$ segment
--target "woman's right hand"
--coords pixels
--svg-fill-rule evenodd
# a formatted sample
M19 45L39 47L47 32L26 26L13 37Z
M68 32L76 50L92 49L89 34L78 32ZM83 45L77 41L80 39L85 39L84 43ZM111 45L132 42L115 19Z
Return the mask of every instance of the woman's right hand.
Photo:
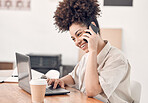
M59 79L52 79L48 78L47 81L48 85L53 85L53 88L56 89L58 85L62 88L65 88L65 84L63 80Z

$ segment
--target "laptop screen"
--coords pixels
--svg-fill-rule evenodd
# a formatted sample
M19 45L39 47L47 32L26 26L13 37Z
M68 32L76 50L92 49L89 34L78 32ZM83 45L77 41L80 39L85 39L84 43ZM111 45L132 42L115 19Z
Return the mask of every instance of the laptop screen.
M30 60L28 56L17 53L16 54L16 60L18 72L18 79L19 87L20 87L29 93L30 93L30 86L29 82L31 79L31 73L30 64Z

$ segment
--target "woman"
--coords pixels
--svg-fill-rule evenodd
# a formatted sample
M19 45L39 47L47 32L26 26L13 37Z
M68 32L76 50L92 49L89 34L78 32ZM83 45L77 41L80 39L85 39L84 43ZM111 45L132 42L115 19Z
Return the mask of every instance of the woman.
M62 78L58 79L47 79L48 84L52 84L54 81L54 88L56 88L58 84L63 88L65 88L65 85L75 85L77 89L84 93L89 97L93 97L103 101L105 102L114 103L132 103L133 100L130 96L130 66L127 59L125 57L120 50L110 45L109 41L104 41L101 37L100 32L95 33L90 25L92 24L93 25L99 28L99 26L97 20L97 16L100 15L100 9L97 0L65 0L62 2L60 2L55 13L55 24L59 29L59 30L63 32L65 31L69 31L72 39L77 47L78 47L86 52L86 54L82 57L81 61L77 64L73 71L66 76Z

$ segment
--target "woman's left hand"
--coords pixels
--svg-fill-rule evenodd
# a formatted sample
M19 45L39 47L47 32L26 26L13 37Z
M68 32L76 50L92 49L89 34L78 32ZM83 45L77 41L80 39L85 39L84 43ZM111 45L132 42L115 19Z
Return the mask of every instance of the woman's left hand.
M83 31L88 32L92 33L91 34L91 35L88 33L84 33L82 38L87 40L88 42L88 48L89 52L92 51L97 51L99 40L100 36L97 32L97 35L92 29L90 25L89 28L89 29Z

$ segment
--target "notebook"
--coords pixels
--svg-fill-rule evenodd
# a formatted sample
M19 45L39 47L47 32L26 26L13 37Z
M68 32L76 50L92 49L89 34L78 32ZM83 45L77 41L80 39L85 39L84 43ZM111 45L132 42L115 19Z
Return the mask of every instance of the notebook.
M32 79L32 75L30 63L30 59L29 56L18 53L16 53L16 61L18 72L18 81L19 87L26 91L27 92L31 94L29 81ZM46 94L45 92L46 97L48 95L61 95L66 94L71 92L67 90L62 88L52 89L52 88L47 86L46 89Z

